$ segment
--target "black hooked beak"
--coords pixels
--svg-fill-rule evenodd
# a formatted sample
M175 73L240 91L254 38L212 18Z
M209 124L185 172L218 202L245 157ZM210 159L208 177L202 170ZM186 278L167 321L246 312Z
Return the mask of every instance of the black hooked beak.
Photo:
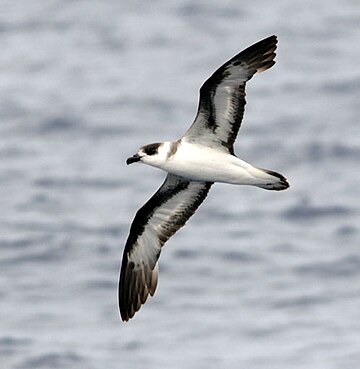
M130 157L126 160L126 164L128 165L141 160L141 156L137 154L133 155L132 157Z

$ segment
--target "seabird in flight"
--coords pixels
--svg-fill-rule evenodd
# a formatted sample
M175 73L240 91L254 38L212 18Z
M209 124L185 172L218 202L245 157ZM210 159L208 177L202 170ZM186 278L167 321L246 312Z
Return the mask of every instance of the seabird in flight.
M131 226L129 235L124 248L119 285L119 307L122 320L127 321L138 311L149 295L154 295L158 279L158 261L163 245L194 213L205 198L214 182L220 182L241 185L251 185L270 190L283 191L290 186L285 177L276 172L256 167L236 157L233 146L243 118L245 103L245 85L256 73L260 73L272 67L275 63L274 59L277 42L276 36L271 36L254 44L233 57L213 73L201 87L197 114L192 125L182 137L175 141L149 144L141 147L136 154L127 159L127 164L139 162L162 169L167 173L164 183L143 207L138 210Z

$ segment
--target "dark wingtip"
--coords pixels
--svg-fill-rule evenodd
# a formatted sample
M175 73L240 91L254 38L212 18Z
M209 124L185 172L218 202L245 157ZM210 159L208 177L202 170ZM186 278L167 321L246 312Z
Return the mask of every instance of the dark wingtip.
M230 64L236 65L240 65L245 62L247 65L253 69L253 74L248 78L250 79L254 73L260 73L272 67L275 63L276 50L278 41L276 35L273 35L259 41L245 49L228 61L225 65Z

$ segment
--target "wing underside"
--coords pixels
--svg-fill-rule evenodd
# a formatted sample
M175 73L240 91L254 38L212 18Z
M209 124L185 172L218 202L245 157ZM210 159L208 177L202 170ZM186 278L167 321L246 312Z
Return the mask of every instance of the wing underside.
M172 174L168 174L164 183L148 202L138 211L132 223L124 251L119 284L119 305L121 316L124 321L129 320L147 299L148 295L154 295L158 278L158 260L163 244L191 217L207 195L212 183L208 182L193 182Z
M236 55L217 70L208 78L200 89L200 93L198 111L194 122L187 132L186 132L182 139L189 142L195 142L225 150L234 155L233 145L237 136L242 120L246 103L245 96L245 87L246 83L255 73L259 73L268 69L276 63L274 62L277 40L276 36L271 36L253 45Z

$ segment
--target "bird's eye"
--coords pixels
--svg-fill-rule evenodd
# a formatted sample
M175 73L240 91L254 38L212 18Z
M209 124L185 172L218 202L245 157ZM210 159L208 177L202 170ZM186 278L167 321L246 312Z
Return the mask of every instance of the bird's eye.
M151 156L157 154L159 145L157 144L151 144L144 148L144 152L148 155Z
M150 149L146 149L146 151L145 151L147 155L151 155L149 156L156 154L157 150L154 148L148 148Z

